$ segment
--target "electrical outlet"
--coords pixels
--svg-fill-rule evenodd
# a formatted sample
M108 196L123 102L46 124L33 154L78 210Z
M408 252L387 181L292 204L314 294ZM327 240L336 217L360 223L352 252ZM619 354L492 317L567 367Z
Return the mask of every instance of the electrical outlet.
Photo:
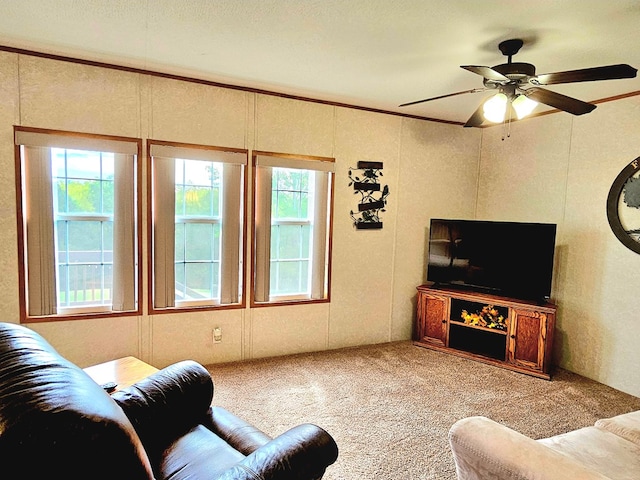
M222 341L222 331L221 327L215 327L213 330L212 334L213 338L213 342L214 344L221 343Z

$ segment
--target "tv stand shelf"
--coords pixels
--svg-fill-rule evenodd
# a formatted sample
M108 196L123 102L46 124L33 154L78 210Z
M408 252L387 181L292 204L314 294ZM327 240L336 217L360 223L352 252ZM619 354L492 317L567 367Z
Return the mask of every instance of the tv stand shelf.
M418 289L416 322L414 332L414 344L420 346L443 351L546 379L551 379L550 371L556 311L556 305L546 302L540 303L490 294L478 293L422 284Z

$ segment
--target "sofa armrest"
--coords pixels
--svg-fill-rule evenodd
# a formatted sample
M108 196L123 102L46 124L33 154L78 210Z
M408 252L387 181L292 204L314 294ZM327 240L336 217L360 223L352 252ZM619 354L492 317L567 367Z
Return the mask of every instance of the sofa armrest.
M208 371L197 362L186 360L169 366L130 386L114 393L112 397L130 420L147 451L158 454L174 439L202 421L208 410L213 396L213 382Z
M484 417L469 417L456 422L449 431L449 440L455 461L458 480L477 480L484 479L499 480L504 479L559 480L573 479L586 480L604 480L608 478L596 472L587 469L569 457L549 448L542 444L505 426Z
M313 480L320 479L328 466L336 461L338 454L338 448L333 438L324 430L316 425L308 424L302 424L291 429L260 447L240 462L222 474L217 480Z
M202 423L208 428L234 448L246 456L267 443L272 440L272 438L254 426L219 406L215 406L210 409L206 418Z

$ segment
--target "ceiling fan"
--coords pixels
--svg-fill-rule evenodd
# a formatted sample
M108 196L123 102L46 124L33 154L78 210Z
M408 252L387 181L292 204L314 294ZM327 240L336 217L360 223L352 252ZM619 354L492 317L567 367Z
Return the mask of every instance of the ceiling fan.
M596 105L538 87L542 85L547 85L627 78L635 78L638 70L626 64L621 64L536 75L535 66L528 63L512 62L512 58L525 43L520 38L502 41L498 46L503 55L508 57L507 63L492 67L484 66L464 65L460 67L482 76L484 87L466 90L407 103L400 105L402 107L458 95L482 92L490 90L497 90L497 94L484 101L466 122L463 127L478 127L486 120L502 124L509 108L509 114L515 113L518 120L529 114L539 102L574 115L583 115L595 109Z

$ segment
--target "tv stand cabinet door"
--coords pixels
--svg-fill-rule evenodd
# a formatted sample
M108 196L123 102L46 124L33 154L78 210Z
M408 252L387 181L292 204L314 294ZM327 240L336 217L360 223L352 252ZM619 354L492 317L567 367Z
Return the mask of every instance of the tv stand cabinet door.
M417 336L416 340L423 343L427 343L440 346L447 346L447 327L449 315L449 298L435 295L418 290L417 321Z
M550 327L553 328L553 315L542 311L513 308L509 336L509 361L515 365L536 371L545 372L548 361L550 338L547 338Z

